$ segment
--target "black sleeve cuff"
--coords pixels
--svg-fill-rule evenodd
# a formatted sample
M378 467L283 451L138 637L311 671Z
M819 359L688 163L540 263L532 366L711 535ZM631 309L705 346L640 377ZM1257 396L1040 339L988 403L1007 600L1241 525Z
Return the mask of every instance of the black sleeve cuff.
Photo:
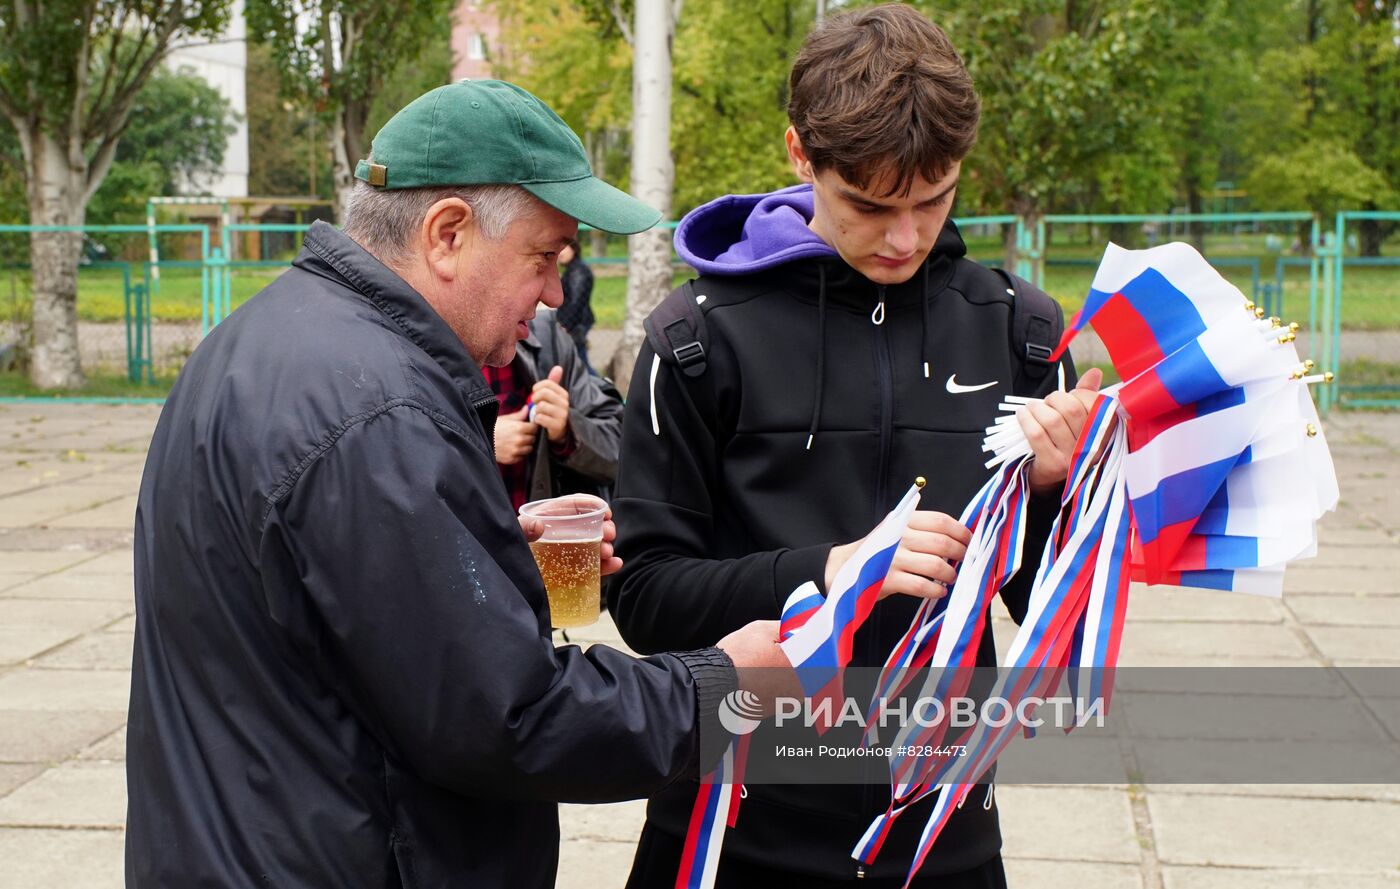
M815 583L820 591L825 595L825 579L826 565L833 545L828 543L788 550L779 554L774 565L775 598L779 616L793 591L808 581Z
M707 773L717 764L732 738L719 721L719 707L724 698L738 689L738 675L732 660L719 648L711 647L694 651L673 653L688 669L695 684L696 694L696 716L697 740L694 776L698 777Z

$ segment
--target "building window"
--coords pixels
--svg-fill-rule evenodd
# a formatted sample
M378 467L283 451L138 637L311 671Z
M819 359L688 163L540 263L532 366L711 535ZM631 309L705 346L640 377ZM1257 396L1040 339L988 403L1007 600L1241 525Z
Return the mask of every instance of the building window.
M485 35L478 33L471 34L468 51L468 57L473 60L484 60L487 56L487 52Z

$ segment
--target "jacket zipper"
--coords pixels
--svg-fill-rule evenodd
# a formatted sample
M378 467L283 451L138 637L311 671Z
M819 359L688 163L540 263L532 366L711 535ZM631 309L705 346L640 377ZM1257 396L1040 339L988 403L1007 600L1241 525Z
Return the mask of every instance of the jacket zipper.
M884 285L878 286L878 303L870 319L877 328L875 335L880 407L880 435L877 477L875 488L874 515L881 516L889 509L886 478L891 455L893 428L893 380L888 328L884 325L886 305ZM871 626L866 638L880 639L881 608L876 607L870 616ZM863 810L868 812L875 806L874 785L867 783L862 790ZM858 865L855 872L856 879L863 879L866 875L864 866Z

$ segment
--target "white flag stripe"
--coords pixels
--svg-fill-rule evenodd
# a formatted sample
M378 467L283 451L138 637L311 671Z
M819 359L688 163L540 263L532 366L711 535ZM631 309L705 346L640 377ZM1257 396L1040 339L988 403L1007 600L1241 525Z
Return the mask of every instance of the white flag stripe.
M1112 243L1108 245L1092 285L1093 289L1112 294L1150 268L1161 274L1192 303L1208 326L1217 317L1227 312L1243 308L1245 298L1239 290L1210 266L1196 250L1187 244L1176 242L1145 250L1127 250Z

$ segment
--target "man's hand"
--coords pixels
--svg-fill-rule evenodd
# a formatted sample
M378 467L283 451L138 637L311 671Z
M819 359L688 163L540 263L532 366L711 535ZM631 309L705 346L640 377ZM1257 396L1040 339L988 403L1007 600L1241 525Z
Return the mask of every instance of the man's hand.
M947 514L929 511L915 511L903 536L880 594L880 598L896 593L934 599L944 596L957 577L950 562L964 559L971 534L967 528ZM839 570L864 541L856 541L849 544L833 547L827 561L825 572L825 585L829 593Z
M497 417L494 433L494 444L496 460L500 465L513 465L525 459L532 452L538 426L527 420L528 408L524 408L514 413Z
M716 644L733 662L738 674L740 688L756 694L766 706L771 706L778 696L801 697L801 691L796 674L779 646L780 621L753 621L723 638Z
M1017 413L1017 419L1035 455L1029 470L1029 479L1033 493L1044 495L1056 493L1064 483L1077 441L1087 419L1089 409L1097 398L1104 374L1099 368L1091 368L1080 379L1075 389L1069 392L1053 392L1042 402L1034 402L1021 408Z
M536 382L531 395L534 405L533 423L545 429L550 442L557 443L563 440L568 432L569 416L569 393L561 384L563 373L562 367L556 365L550 371L547 377Z
M615 555L613 542L616 536L616 527L612 519L612 514L610 509L605 513L600 557L600 576L607 576L618 572L623 565L623 561ZM539 517L518 516L519 524L528 542L538 540L545 530L544 522Z

